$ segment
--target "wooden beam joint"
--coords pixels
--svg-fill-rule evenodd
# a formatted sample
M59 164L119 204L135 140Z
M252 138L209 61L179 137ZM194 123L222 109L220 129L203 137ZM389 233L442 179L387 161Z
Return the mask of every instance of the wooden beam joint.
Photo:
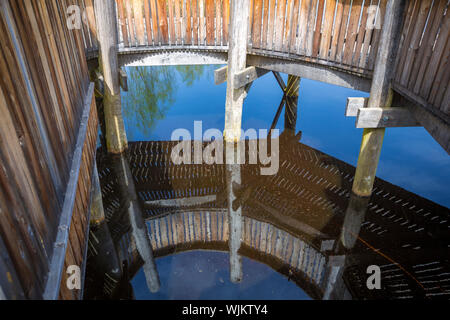
M412 114L409 109L401 107L393 107L391 108L362 108L358 109L356 124L356 128L376 128L399 127L410 127L421 126Z

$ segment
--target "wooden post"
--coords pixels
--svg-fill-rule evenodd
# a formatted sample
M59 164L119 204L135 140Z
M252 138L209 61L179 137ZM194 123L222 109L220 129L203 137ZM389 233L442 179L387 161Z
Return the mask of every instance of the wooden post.
M127 147L127 142L121 107L120 91L118 67L117 46L117 23L115 7L115 0L103 0L101 1L94 1L96 16L98 40L100 53L99 56L99 64L104 77L104 108L106 128L106 136L108 152L117 154L123 152Z
M226 152L227 170L227 191L229 223L230 236L229 240L230 256L230 280L235 283L240 282L242 278L242 261L241 257L238 253L241 243L242 235L242 221L241 208L233 210L232 203L236 198L233 191L233 183L240 183L240 166L229 159L235 159L234 144L239 142L241 134L241 126L243 102L246 95L245 87L240 87L235 90L235 75L246 68L247 40L249 18L250 0L232 0L228 59L227 78L226 108L224 138L228 150L234 150Z
M393 0L388 2L387 5L375 67L368 104L368 108L387 108L391 107L393 95L391 85L395 70L396 55L400 38L400 32L403 21L403 16L406 0ZM353 191L356 195L368 198L371 194L381 151L385 130L385 128L376 128L374 129L364 129L360 151L353 186Z
M249 10L250 8L250 0L231 0L231 15L228 60L226 104L225 126L224 137L225 141L238 142L241 134L241 123L243 102L245 97L245 87L234 89L235 75L246 68L247 39Z
M287 86L285 92L286 96L285 117L284 126L284 130L291 134L295 134L297 120L298 104L299 92L300 82L301 78L296 76L288 75L288 81Z

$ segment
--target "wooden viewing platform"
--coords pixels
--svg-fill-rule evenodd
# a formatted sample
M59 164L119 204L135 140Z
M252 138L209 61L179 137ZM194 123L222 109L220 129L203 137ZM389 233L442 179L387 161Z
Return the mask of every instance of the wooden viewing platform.
M346 116L356 116L356 126L364 130L357 169L342 179L346 191L362 197L377 196L378 188L375 176L385 128L394 127L423 126L446 151L450 153L450 75L448 63L450 53L448 0L132 0L0 0L0 275L0 299L79 299L83 297L83 289L69 290L66 284L68 266L78 266L84 281L89 230L102 227L106 238L110 237L108 228L99 226L104 219L97 171L95 163L99 121L105 124L108 153L123 154L128 147L122 116L119 84L126 85L122 66L196 64L228 64L215 72L216 83L227 81L225 137L226 142L239 140L243 103L253 81L268 71L274 72L286 96L297 96L300 77L371 93L369 98L348 98ZM135 197L130 200L125 218L131 225L131 236L142 259L149 287L156 291L159 287L152 252L155 239L149 238L143 220L149 210L141 209L139 184L131 181L126 192ZM240 239L245 233L248 216L242 229L241 208L234 208L228 200L228 215L231 225L229 237L232 280L240 281ZM104 89L102 100L94 98L94 80L102 80ZM134 169L124 160L120 169L125 177ZM288 90L277 72L289 73ZM105 119L97 118L97 103L104 111ZM230 187L225 196L232 200L237 196ZM372 207L374 219L380 219L378 209ZM111 225L111 235L114 239L118 234ZM355 270L352 276L357 277L362 270ZM101 72L93 72L98 65Z

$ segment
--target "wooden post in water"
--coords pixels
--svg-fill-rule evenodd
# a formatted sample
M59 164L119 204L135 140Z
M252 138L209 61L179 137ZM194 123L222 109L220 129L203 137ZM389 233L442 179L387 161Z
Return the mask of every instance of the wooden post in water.
M96 17L98 40L100 53L99 54L99 63L104 79L104 97L103 101L105 117L107 148L108 152L118 154L123 152L127 147L127 141L122 114L121 106L119 78L117 50L117 23L115 5L115 0L104 0L100 1L94 1Z
M224 138L228 150L234 147L235 143L239 142L241 135L241 126L243 102L246 95L245 85L239 88L235 88L235 75L246 68L247 40L249 18L250 0L232 0L228 59L227 78L226 108ZM228 160L239 158L234 151L228 152L226 152L227 170L227 190L230 238L229 237L230 259L230 280L235 283L240 282L242 278L242 260L238 252L240 248L242 239L242 221L241 208L233 210L232 203L236 197L233 191L233 183L240 183L240 166L234 161Z
M298 105L299 91L301 78L293 75L288 75L288 82L285 91L286 96L285 113L284 130L291 134L295 135L296 125L297 121Z
M405 5L406 0L393 0L387 2L387 6L382 28L381 38L377 55L368 105L368 108L387 108L391 107L393 95L391 85L395 70L396 54L397 54ZM364 129L360 151L353 186L353 192L357 195L363 197L369 197L371 194L378 164L385 132L385 128L378 128L374 129Z
M228 60L227 79L225 127L224 137L225 141L234 142L238 142L241 134L241 123L243 102L245 97L245 86L235 89L235 75L246 68L248 21L250 4L250 0L231 0L231 15Z

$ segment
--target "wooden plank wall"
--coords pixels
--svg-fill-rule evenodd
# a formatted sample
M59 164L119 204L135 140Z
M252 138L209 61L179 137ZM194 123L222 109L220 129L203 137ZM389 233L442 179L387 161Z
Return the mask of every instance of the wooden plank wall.
M256 53L267 53L327 64L362 73L373 70L374 58L378 41L381 23L381 19L384 15L387 0L374 1L369 0L254 0L252 23L251 50Z
M406 18L403 30L401 46L399 51L395 82L395 87L401 89L401 93L405 94L420 104L425 105L437 114L441 114L450 118L450 74L449 70L450 42L450 20L448 11L450 0L411 0L407 9Z
M75 147L89 81L82 30L68 30L66 22L67 7L77 2L64 0L58 1L34 0L10 0L0 2L0 114L0 211L0 241L5 248L1 253L0 268L6 270L8 277L0 276L0 285L7 298L21 298L40 299L44 291L58 226L70 173L73 151ZM80 243L84 241L81 230L86 228L86 206L90 191L89 176L96 136L96 117L93 113L90 123L89 137L81 167L80 178L84 182L79 185L75 202L73 229L77 229ZM77 243L69 243L72 252ZM81 253L76 251L77 263Z
M125 48L143 46L228 46L229 0L116 0L118 21L118 30L120 46Z

